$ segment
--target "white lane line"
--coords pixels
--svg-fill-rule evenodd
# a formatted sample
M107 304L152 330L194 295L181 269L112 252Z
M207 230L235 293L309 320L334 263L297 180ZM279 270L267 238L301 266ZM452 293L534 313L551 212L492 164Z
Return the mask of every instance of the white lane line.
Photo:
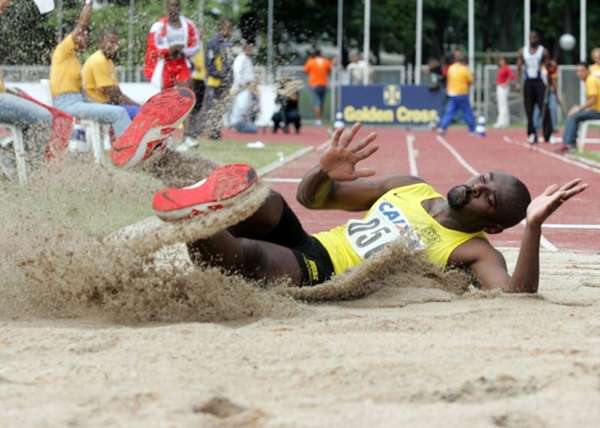
M406 139L407 149L408 153L409 171L412 176L418 176L418 169L416 160L418 155L418 151L414 147L414 143L416 139L413 134L407 134Z
M472 167L450 144L448 144L444 138L440 136L437 136L437 141L445 147L455 158L467 171L473 175L479 175L479 172Z
M280 183L300 183L302 179L298 178L288 178L270 177L261 178L263 182Z
M437 135L437 141L446 148L465 169L473 175L479 175L479 172L474 168L461 156L459 152L454 149L443 137ZM559 249L554 245L542 234L540 241L541 245L546 249L555 252ZM521 224L526 224L522 220Z
M549 151L538 148L539 147L532 146L527 143L522 142L514 140L507 136L504 136L503 138L505 142L523 147L550 157L561 161L565 163L570 164L595 173L600 175L600 169L590 166L586 164Z
M310 146L309 147L305 147L298 150L287 157L284 157L269 164L261 168L257 171L259 176L263 176L281 167L286 164L291 162L301 157L314 150L314 147Z
M600 225L596 224L543 224L542 226L543 228L556 229L568 229L589 230L600 230Z

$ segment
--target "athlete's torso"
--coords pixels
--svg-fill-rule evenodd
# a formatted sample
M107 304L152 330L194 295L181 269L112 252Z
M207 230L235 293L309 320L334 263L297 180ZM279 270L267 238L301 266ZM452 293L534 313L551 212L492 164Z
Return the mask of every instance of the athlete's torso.
M475 237L484 237L483 232L467 233L445 228L434 219L422 205L422 201L442 197L433 187L425 183L416 184L392 189L379 198L369 210L362 220L350 220L344 225L314 235L325 248L330 256L336 274L342 273L348 269L359 264L398 239L402 239L411 250L424 250L430 262L442 269L446 267L452 251L460 245Z
M543 59L544 53L544 47L540 45L537 48L534 53L531 53L529 46L524 47L523 52L523 60L525 64L525 75L526 79L541 79L541 64Z

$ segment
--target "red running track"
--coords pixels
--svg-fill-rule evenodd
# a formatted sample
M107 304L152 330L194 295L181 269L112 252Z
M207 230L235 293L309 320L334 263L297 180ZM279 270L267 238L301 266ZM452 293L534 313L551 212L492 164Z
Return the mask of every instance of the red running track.
M547 248L600 251L600 169L590 170L579 164L565 162L561 156L550 156L538 150L531 150L523 144L524 134L522 130L490 130L485 138L469 135L464 129L452 128L441 140L432 132L424 131L414 132L388 127L371 128L366 126L359 136L374 131L378 134L377 144L381 147L373 157L363 162L367 166L375 167L379 174L394 173L411 173L407 140L414 136L412 171L431 183L443 194L454 185L461 184L475 171L484 172L496 169L516 175L526 183L534 196L544 190L549 184L560 183L579 177L591 185L587 191L571 200L548 220L549 227L543 228ZM361 214L338 211L317 211L304 209L295 200L297 184L292 182L279 182L279 179L299 179L310 168L317 164L320 154L319 147L327 138L327 132L323 128L307 127L299 134L264 134L244 135L228 132L225 136L231 138L252 141L296 143L313 146L314 150L270 173L267 178L274 179L272 187L282 193L310 233L330 228ZM499 235L491 236L492 241L498 245L507 246L518 246L523 230L523 226L517 226ZM541 144L542 151L551 146Z

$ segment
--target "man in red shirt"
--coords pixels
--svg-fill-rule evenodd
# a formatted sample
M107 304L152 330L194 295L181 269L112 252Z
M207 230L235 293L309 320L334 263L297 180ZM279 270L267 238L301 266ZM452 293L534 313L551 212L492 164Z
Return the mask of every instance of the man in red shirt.
M191 20L181 15L181 7L180 0L166 0L167 15L153 25L147 37L147 46L144 71L146 77L159 88L164 89L175 86L190 86L191 70L191 59L200 49L199 39L197 29Z
M505 128L509 126L510 122L510 115L508 103L508 98L510 90L510 84L515 79L514 74L507 63L506 58L502 56L498 58L498 69L496 82L497 86L497 98L498 116L493 128Z
M332 61L322 56L320 51L316 48L310 55L304 66L304 70L308 77L308 84L313 92L313 108L316 120L316 125L320 126L322 123L322 111L328 83L332 67Z

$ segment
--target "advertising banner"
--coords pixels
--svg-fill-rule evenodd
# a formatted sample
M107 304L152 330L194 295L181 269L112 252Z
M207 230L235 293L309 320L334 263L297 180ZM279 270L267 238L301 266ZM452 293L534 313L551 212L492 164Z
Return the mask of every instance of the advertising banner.
M368 86L341 86L341 105L343 118L346 123L362 122L367 124L386 125L399 125L409 127L424 127L435 126L441 117L445 99L445 94L442 90L434 91L430 90L428 86L422 85L372 85Z

